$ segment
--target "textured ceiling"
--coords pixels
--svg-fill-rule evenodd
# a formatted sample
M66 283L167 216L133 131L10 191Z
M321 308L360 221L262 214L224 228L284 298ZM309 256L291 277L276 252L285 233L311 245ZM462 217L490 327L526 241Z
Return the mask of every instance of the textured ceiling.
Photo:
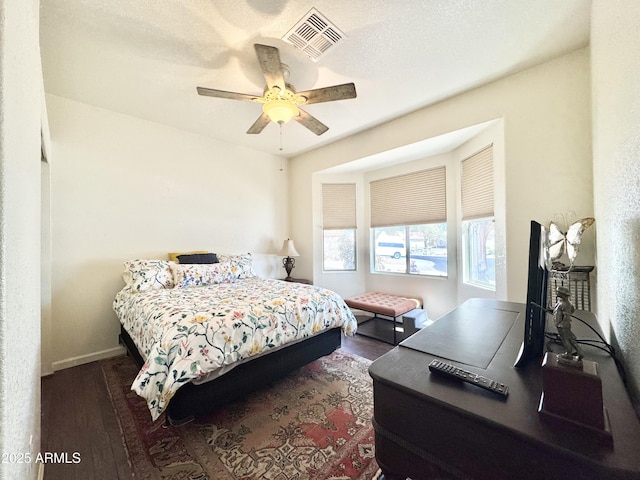
M346 1L324 0L110 0L42 0L41 5L41 47L46 92L121 113L270 153L278 153L280 134L278 125L270 123L260 135L246 135L246 131L262 111L259 104L199 96L196 92L197 86L261 95L265 83L252 44L265 43L280 47L282 61L291 67L290 82L300 91L354 81L358 95L357 99L310 105L304 109L330 127L328 132L318 137L294 121L282 128L284 155L292 156L358 132L485 83L588 45L591 0L358 0ZM317 9L347 35L347 39L315 63L280 38L313 7Z

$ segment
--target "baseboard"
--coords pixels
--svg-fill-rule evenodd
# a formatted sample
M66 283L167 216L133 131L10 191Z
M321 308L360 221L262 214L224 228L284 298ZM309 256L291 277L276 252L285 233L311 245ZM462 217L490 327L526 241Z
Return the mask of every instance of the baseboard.
M119 346L114 348L104 350L85 355L73 357L52 363L52 368L54 372L56 371L74 367L80 365L124 354L125 350L123 346Z

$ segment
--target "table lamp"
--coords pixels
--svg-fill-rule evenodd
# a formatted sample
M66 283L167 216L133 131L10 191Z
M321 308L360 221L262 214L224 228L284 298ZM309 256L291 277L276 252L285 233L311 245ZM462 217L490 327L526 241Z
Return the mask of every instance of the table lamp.
M280 256L284 256L287 257L283 259L283 265L285 269L287 274L286 281L292 280L291 276L291 272L295 265L295 259L291 257L300 256L295 247L293 240L288 239L283 242L283 245L279 253Z

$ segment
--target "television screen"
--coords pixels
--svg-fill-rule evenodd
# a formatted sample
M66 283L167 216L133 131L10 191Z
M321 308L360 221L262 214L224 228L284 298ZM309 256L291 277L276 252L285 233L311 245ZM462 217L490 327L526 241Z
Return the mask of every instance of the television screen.
M515 367L523 367L534 360L539 365L544 353L546 304L547 300L547 283L548 271L546 265L546 230L544 226L535 221L531 221L531 229L529 247L528 272L525 327L523 343L515 363Z

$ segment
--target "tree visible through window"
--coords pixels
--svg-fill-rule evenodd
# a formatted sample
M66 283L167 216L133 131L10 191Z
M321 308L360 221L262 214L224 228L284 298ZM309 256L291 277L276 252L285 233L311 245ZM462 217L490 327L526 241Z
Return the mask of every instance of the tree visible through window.
M323 269L328 271L335 270L356 270L356 259L355 255L356 249L356 229L337 229L335 230L324 230L323 233Z

